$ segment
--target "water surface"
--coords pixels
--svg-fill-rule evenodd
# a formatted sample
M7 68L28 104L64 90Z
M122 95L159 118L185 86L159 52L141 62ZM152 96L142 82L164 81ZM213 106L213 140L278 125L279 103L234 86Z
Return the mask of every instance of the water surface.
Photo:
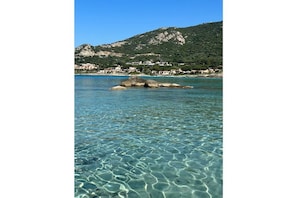
M160 77L156 78L146 77L161 82L172 82L195 87L191 89L161 88L156 89L144 88L131 88L121 91L110 91L111 87L120 84L121 80L127 79L127 77L101 76L75 76L75 197L150 197L154 198L163 197L213 197L217 198L222 197L222 78L186 78Z

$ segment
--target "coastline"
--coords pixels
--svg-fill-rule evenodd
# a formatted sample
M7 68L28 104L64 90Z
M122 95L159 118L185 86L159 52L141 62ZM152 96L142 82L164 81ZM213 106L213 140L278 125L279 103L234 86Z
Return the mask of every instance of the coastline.
M169 77L186 78L195 78L199 77L212 78L223 78L223 73L219 73L205 74L194 74L176 75L156 75L138 74L134 74L116 73L109 74L95 73L75 73L75 76L85 75L94 76L115 76L120 77L120 76L124 77L135 76L152 77Z

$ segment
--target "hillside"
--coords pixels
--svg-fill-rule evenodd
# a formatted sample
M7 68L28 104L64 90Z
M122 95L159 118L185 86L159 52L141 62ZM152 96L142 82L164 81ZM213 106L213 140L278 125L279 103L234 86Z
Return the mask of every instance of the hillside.
M168 27L170 28L162 28L131 37L125 40L105 45L93 46L86 44L80 46L75 49L75 65L81 65L86 63L90 63L96 66L96 70L112 67L119 65L125 68L132 67L130 66L136 67L143 72L147 70L158 70L179 69L183 70L204 69L210 68L217 69L217 68L222 69L222 34L223 22L213 22L190 27L182 28Z

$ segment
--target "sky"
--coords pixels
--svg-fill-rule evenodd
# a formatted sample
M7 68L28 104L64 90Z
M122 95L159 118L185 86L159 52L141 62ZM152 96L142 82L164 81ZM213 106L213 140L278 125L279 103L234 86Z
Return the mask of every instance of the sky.
M111 43L127 39L127 38L163 27L187 27L210 22L223 21L223 5L222 0L75 0L74 20L75 36L75 47L84 44L98 45Z

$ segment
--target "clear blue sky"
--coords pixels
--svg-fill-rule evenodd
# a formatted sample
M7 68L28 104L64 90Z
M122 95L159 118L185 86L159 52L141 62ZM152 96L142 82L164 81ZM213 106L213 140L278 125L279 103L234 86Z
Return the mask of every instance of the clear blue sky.
M222 5L222 0L75 0L75 47L84 44L98 45L111 43L129 38L135 35L143 33L163 27L184 27L196 25L203 23L211 22L222 21L222 14L223 10Z

